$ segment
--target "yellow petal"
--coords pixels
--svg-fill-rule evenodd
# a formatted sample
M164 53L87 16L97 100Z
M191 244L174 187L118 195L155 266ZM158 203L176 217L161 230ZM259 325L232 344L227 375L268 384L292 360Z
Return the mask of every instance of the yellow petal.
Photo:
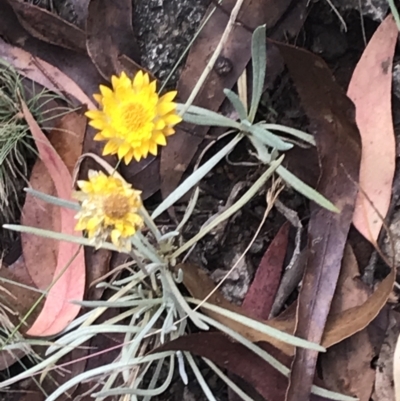
M130 144L127 142L123 142L118 148L118 158L121 159L128 153L131 148Z
M160 98L160 102L170 102L176 97L177 93L177 91L170 91L165 94Z
M148 155L149 151L149 143L150 142L146 141L144 142L143 142L140 148L143 156L145 159Z
M118 150L118 144L112 141L109 141L105 146L103 151L103 155L115 154Z
M169 125L175 125L182 121L182 117L176 114L170 114L168 115L163 117L164 121Z
M93 120L89 122L89 125L97 129L102 130L105 126L105 125L104 121L100 120Z
M102 95L100 94L94 94L93 97L100 106L102 105Z
M94 140L99 141L105 140L106 138L102 135L101 131L100 133L98 133L94 136Z
M166 136L169 136L174 134L175 132L175 130L171 127L167 127L163 130L163 134Z
M89 231L96 229L97 227L101 222L102 218L98 216L94 216L90 218L87 223L86 228Z
M134 148L133 151L133 156L138 163L141 160L142 156L141 152L139 148Z
M166 140L165 136L161 133L159 131L159 133L154 134L152 139L159 145L165 146L166 144Z
M119 239L121 235L121 232L120 234L119 230L114 229L111 233L111 240L113 244L117 247L119 247Z
M172 102L163 102L158 105L157 110L159 115L163 116L175 110L176 108L176 104Z
M143 84L147 86L148 84L149 86L150 81L148 73L144 73L143 76ZM154 81L153 81L154 83L156 82Z
M102 114L104 113L98 110L90 110L85 113L85 116L91 119L102 119L104 115Z
M112 97L113 93L111 89L104 85L100 85L99 87L102 95L104 97ZM103 100L104 102L104 99Z
M133 157L133 152L131 148L130 150L124 157L124 161L127 166L130 162L131 162Z
M134 78L133 83L133 87L136 89L141 89L142 85L143 87L144 77L142 70L138 71Z
M157 155L158 147L156 143L152 141L152 142L149 143L149 153L155 156Z

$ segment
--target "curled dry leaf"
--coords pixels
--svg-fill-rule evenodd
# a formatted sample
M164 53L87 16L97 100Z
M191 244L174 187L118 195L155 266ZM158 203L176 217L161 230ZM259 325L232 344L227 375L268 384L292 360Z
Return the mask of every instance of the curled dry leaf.
M9 63L22 75L40 84L53 92L68 96L77 99L80 103L85 104L92 109L97 108L92 101L73 80L57 68L37 57L32 56L31 54L17 47L8 44L0 39L0 57L7 61Z
M90 0L88 8L88 14L86 23L87 39L87 49L88 53L99 72L108 81L113 74L120 74L123 70L132 76L142 67L134 63L140 61L139 47L137 45L132 26L132 0L127 0L111 1L105 0ZM126 59L122 65L120 58L124 54ZM126 57L130 58L130 64L127 63Z
M12 0L8 0L22 26L34 37L43 41L65 48L85 53L86 49L85 42L86 36L83 30L41 7L33 5L28 2L24 2Z
M79 313L80 307L68 301L73 300L82 300L85 286L85 265L83 249L77 244L60 241L58 251L57 264L53 279L57 277L67 268L62 275L49 291L42 310L39 316L27 334L38 336L48 336L57 334L67 326ZM72 179L67 167L56 152L34 119L26 105L22 103L23 113L37 146L40 157L46 166L55 186L58 197L65 199L71 199ZM61 207L61 232L71 235L78 235L74 229L76 223L74 218L75 212Z
M270 313L281 278L283 265L287 248L290 224L286 221L282 226L266 251L258 267L253 281L243 302L242 306L250 316L266 320Z
M375 375L375 371L370 364L375 356L375 350L369 335L368 329L366 328L341 342L333 347L329 348L327 353L321 355L320 363L321 363L322 376L331 390L351 395L356 397L361 401L369 401L372 392ZM332 303L331 312L338 313L356 306L360 306L368 299L371 291L369 287L360 280L357 261L351 247L347 245L344 253L341 271L334 299ZM380 347L379 343L376 347Z
M354 71L348 90L348 95L356 107L356 121L362 138L362 154L359 185L362 190L358 194L355 211L353 218L353 224L365 238L375 244L382 226L382 218L385 218L388 211L392 194L392 186L395 170L396 147L392 115L391 93L392 77L392 63L399 30L390 14L374 33Z

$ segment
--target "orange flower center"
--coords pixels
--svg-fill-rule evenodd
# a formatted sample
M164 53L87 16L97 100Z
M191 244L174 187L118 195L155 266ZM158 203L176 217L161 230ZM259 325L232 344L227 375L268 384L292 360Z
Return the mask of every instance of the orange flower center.
M104 213L109 217L113 219L122 219L130 210L130 206L127 197L120 194L113 194L106 197L103 203Z
M131 132L134 131L138 131L142 129L149 120L148 111L144 108L142 104L135 102L131 102L133 103L128 103L122 106L121 111L121 120L123 127Z

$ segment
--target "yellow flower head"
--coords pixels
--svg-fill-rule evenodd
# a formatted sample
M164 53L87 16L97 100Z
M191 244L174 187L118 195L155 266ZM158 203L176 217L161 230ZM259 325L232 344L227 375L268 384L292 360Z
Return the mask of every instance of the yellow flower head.
M86 116L91 120L89 124L100 131L93 139L107 142L102 155L117 154L119 159L123 159L127 165L133 158L137 161L148 156L149 153L156 155L158 145L166 146L166 137L174 134L174 126L183 119L176 114L176 104L173 100L178 92L172 90L159 98L156 89L156 81L150 82L149 74L139 71L131 81L123 71L119 77L112 75L112 89L100 84L100 94L95 94L94 98L99 104L100 110L86 112Z
M132 186L121 179L113 176L108 176L101 172L90 170L88 175L89 181L78 181L77 184L81 191L74 192L74 198L81 202L81 210L77 213L76 218L78 221L75 230L87 230L88 238L93 240L97 248L110 237L112 242L118 249L130 251L131 247L130 237L139 229L143 227L143 221L137 212L142 204L140 196L141 191L132 189Z

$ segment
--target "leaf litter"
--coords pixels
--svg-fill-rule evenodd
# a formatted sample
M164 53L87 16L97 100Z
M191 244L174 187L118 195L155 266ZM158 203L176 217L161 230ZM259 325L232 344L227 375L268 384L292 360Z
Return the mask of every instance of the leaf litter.
M341 209L340 214L332 214L312 204L310 221L303 217L308 230L306 270L300 287L289 295L291 306L274 319L267 319L282 273L282 266L288 262L292 248L285 238L280 246L278 240L284 229L278 232L279 224L268 242L275 238L265 251L265 242L255 258L258 271L242 306L231 304L217 290L207 301L237 313L255 317L270 326L329 347L328 352L321 357L317 352L293 347L204 308L205 313L263 347L292 371L289 381L247 349L220 333L199 333L185 336L158 349L189 350L236 374L252 386L265 399L282 400L287 392L287 399L308 398L313 383L363 400L369 398L377 371L371 368L371 361L378 353L380 342L373 333L373 323L391 295L396 273L394 269L372 290L360 282L355 258L346 242L351 222L365 235L365 227L372 224L375 241L382 224L370 219L362 229L353 210L357 195L360 151L351 104L321 59L302 50L279 43L270 42L267 48L278 49L286 63L303 108L309 119L308 128L316 137L320 170L317 189ZM99 85L102 79L81 67L85 64L99 70L105 79L122 69L137 68L130 58L139 61L133 40L127 51L120 51L125 39L117 29L111 36L113 51L107 54L101 52L106 32L111 29L114 22L104 23L105 29L88 37L92 51L82 56L86 61L69 70L64 68L62 58L53 64L51 60L57 52L66 55L70 50L86 52L80 41L63 44L63 35L70 40L77 28L68 23L57 25L58 17L29 4L21 5L12 4L26 30L25 41L13 42L17 47L1 42L1 55L28 77L81 103L94 107L89 97L94 92L82 81L85 74ZM369 112L370 123L363 125L359 118L362 106L350 88L357 82L355 72L348 94L356 103L356 121L363 140L361 168L376 171L381 162L373 156L373 162L367 162L364 133L372 134L378 130L374 124L385 124L381 130L388 134L388 140L380 142L380 150L392 156L383 158L388 176L385 193L375 194L381 183L361 174L360 186L384 216L391 197L394 146L393 125L390 119L390 61L384 70L382 61L390 59L397 33L389 18L376 30L385 46L375 44L373 37L356 69L369 77L376 70L383 83L359 87L358 99L365 100L367 111L380 96L386 100L373 107L383 107L375 116ZM232 88L250 60L248 45L252 28L264 22L272 30L282 22L282 16L302 17L302 8L293 8L290 2L268 2L274 11L266 18L261 10L271 9L261 2L245 2L232 35L225 44L222 54L229 71L225 77L212 70L196 100L199 104L218 111L223 101L222 88ZM182 126L162 155L123 173L133 183L139 182L150 197L161 187L164 196L174 188L189 165L209 129L201 127L194 129ZM188 97L215 47L228 20L230 9L237 3L233 1L218 7L192 47L178 86L182 102ZM43 313L30 329L31 335L57 334L79 311L79 307L66 303L66 299L82 300L84 288L84 264L78 271L71 274L70 287L64 300L59 296L52 299L52 310L48 309L51 290L43 310L57 318L51 322L43 319ZM216 287L202 267L191 264L177 265L183 272L183 284L195 298L204 299ZM105 250L98 253L90 252L88 269L98 268L88 281L95 281L108 272L111 254ZM90 3L89 20L99 23L108 19ZM22 275L30 286L39 276L21 263ZM47 212L49 227L61 228L60 214ZM131 32L130 18L117 12L115 20L123 22L124 32ZM88 129L85 140L85 152L97 148ZM276 265L272 276L263 272L267 257ZM226 233L244 221L236 216L227 226ZM40 288L48 286L51 274L34 283ZM42 15L50 21L51 29L41 31ZM105 293L101 289L90 294L89 299L100 299ZM44 188L48 182L40 171L30 178L37 176ZM383 386L375 381L375 400L385 399L376 395ZM231 177L241 169L223 166ZM45 57L33 50L32 43L45 50ZM314 372L317 361L321 364L322 378ZM37 294L18 311L23 315L27 305L37 299ZM28 265L33 261L28 251L23 252ZM268 62L279 65L277 52ZM110 347L109 343L100 341L97 348ZM369 377L367 386L360 385L360 380ZM42 238L38 243L52 251ZM386 113L385 120L376 117L379 113ZM72 188L71 177L63 182ZM76 375L85 367L76 365ZM279 261L273 259L275 245ZM369 60L369 65L361 64L364 57ZM311 395L311 399L325 399L320 396ZM370 88L383 91L379 96ZM42 209L33 207L33 211L40 214ZM34 16L31 25L26 15ZM48 42L56 46L51 51ZM49 185L45 193L52 193ZM61 33L55 39L54 31Z

